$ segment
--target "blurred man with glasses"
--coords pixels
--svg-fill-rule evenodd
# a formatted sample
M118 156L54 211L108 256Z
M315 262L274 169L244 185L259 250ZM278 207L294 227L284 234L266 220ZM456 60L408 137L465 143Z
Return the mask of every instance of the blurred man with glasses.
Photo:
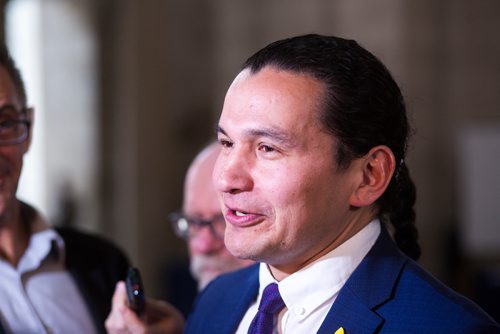
M236 258L229 253L224 244L224 237L225 223L211 178L213 168L221 147L215 143L209 146L199 153L190 166L185 179L183 208L182 212L170 214L169 218L177 235L187 241L190 257L190 266L192 275L198 282L198 287L201 291L210 281L222 273L238 269L253 262Z
M29 150L33 120L33 109L27 107L27 100L24 85L20 73L4 45L0 45L0 278L0 333L105 333L104 321L110 309L110 303L115 284L118 280L124 278L129 263L122 252L105 240L67 228L51 228L36 210L16 197L16 192L22 168L24 154Z
M212 172L221 146L217 143L212 143L200 152L192 162L187 172L184 185L184 197L182 211L170 214L168 218L176 234L187 242L190 259L190 270L192 275L198 283L199 292L206 287L208 283L221 274L250 265L254 261L238 259L231 255L226 248L224 242L225 224L212 180ZM178 323L179 313L168 304L157 300L148 299L145 314L139 319L134 312L127 307L127 299L124 283L119 283L113 297L113 309L105 324L109 334L126 332L137 333L148 332L177 333L179 328L183 326ZM168 300L182 312L190 311L183 309L185 300L180 306L179 301ZM185 291L179 291L185 297L190 294ZM182 290L186 287L177 286L173 288ZM176 314L176 317L170 318L170 314ZM190 308L191 301L188 302Z

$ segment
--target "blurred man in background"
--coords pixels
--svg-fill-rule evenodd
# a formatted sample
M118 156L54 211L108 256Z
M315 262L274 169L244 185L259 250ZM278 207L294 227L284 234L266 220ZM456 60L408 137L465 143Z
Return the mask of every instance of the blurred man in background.
M110 301L116 281L125 277L128 261L122 252L105 240L70 229L52 229L36 210L16 197L16 192L23 162L24 155L29 149L33 124L33 109L27 107L27 100L23 80L4 44L0 48L0 275L2 283L0 287L0 332L25 333L105 333L104 321L110 309Z
M220 151L220 145L213 143L197 155L188 170L185 181L184 192L183 212L171 214L170 219L176 234L187 241L190 258L190 267L192 275L198 282L198 289L202 290L209 282L222 273L238 269L252 263L251 261L238 259L231 255L225 247L224 240L225 223L212 181L212 173L215 162Z
M226 248L224 242L224 236L225 222L221 212L216 193L211 178L212 170L221 147L214 142L201 151L195 158L191 164L186 175L184 186L184 196L182 212L171 213L169 219L176 234L187 242L190 265L190 272L187 271L185 265L170 268L166 278L168 295L168 300L186 316L191 311L191 307L195 297L208 283L220 274L243 267L251 262L233 257Z
M192 275L198 283L198 291L202 290L215 278L223 273L231 271L250 265L254 261L237 259L229 253L224 244L224 237L225 223L212 180L212 173L214 165L220 151L220 144L212 143L204 149L195 157L188 170L185 178L183 207L182 212L172 213L169 218L176 234L187 242L190 259L190 270ZM164 330L169 327L156 322L164 309L166 314L171 311L168 305L156 301L148 300L147 308L152 313L146 314L143 322L132 312L126 306L126 296L124 287L119 285L113 301L113 308L118 312L113 312L108 319L107 330L112 333L123 330L136 331L140 332L146 330L146 323L151 324L148 330ZM180 297L169 301L185 315L189 310L193 301L189 290L190 286L180 282L175 286L171 287L179 293L175 296L183 296L184 300ZM187 304L187 308L183 307Z

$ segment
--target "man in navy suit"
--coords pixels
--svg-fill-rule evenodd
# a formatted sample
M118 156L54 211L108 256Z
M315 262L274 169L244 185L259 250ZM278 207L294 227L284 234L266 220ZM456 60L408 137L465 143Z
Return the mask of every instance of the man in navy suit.
M405 161L409 129L404 101L399 88L388 71L380 61L354 41L317 35L305 35L272 43L249 58L227 92L217 130L218 140L222 149L215 166L213 176L226 222L225 241L227 248L235 256L261 263L217 278L201 293L187 322L185 333L500 333L500 327L475 304L444 286L413 262L420 256L414 210L416 192Z

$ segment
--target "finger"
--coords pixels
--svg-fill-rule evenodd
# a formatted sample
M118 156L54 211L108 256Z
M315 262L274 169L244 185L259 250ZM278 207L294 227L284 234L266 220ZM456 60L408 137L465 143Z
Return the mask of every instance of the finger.
M120 305L118 300L105 322L105 326L108 334L115 334L132 333L136 334L145 333L145 327L141 321L132 310L125 305Z
M120 311L123 321L126 325L127 330L131 333L138 334L146 333L146 324L140 319L139 318L134 311L127 307L121 307L119 311Z
M119 307L115 307L110 313L105 321L105 327L107 331L108 334L115 334L124 333L126 330L126 323L123 317Z
M111 311L107 318L105 322L105 328L109 334L115 334L122 333L126 332L127 328L127 324L124 318L123 313L123 309L127 309L127 302L126 291L124 282L121 281L116 284L112 299Z
M119 281L116 285L114 293L112 299L112 309L117 309L124 306L127 306L127 297L125 284L123 281Z

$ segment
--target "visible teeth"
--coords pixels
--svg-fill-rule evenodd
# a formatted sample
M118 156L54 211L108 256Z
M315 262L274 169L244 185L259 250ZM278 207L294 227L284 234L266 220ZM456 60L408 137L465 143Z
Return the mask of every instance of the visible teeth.
M241 216L239 217L246 216L246 213L241 212L239 211L235 211L236 216Z

